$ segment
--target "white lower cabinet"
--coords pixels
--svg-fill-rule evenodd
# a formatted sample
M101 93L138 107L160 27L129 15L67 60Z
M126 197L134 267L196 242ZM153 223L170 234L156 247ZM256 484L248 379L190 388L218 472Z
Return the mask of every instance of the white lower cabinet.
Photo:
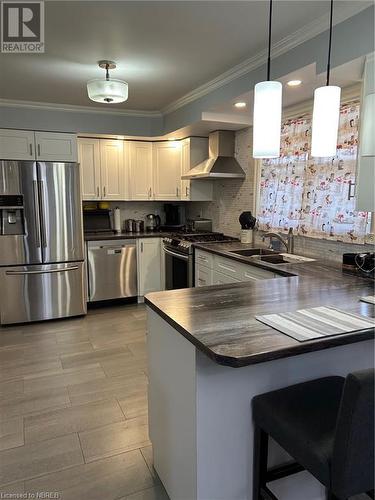
M163 282L162 277L162 269L161 238L148 237L150 238L141 238L137 239L137 263L138 285L138 296L141 297L150 292L161 290Z
M273 272L249 264L245 264L231 259L200 250L196 250L195 255L195 286L205 286L256 280L272 279L279 276Z

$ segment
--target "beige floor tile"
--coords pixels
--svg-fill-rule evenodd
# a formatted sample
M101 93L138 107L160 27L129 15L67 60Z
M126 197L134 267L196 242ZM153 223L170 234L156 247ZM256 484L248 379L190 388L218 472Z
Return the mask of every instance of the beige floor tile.
M71 433L92 429L125 420L124 416L116 400L105 400L99 402L59 409L24 418L25 434L25 440L27 443L49 439Z
M141 392L119 400L119 403L124 414L127 419L131 419L136 417L143 416L148 414L148 404L147 391L145 390Z
M95 364L77 368L62 370L54 374L50 374L47 376L29 378L25 378L24 383L24 389L25 393L46 389L71 386L103 378L106 376L102 368L99 364Z
M23 380L10 380L12 381L0 382L0 397L3 398L5 397L23 393L23 389L24 385Z
M27 444L20 447L0 452L0 484L4 484L28 479L60 470L83 463L83 459L77 433L38 443Z
M24 445L23 421L23 417L14 417L14 418L7 420L0 421L0 451L13 448Z
M9 365L4 365L0 366L0 381L3 381L13 379L19 379L22 377L29 375L48 375L49 372L58 370L62 368L61 363L58 357L47 360L23 359L16 361Z
M146 417L140 417L130 420L110 425L89 431L79 433L82 448L86 462L88 462L101 458L147 446L150 444L148 434L148 422Z
M131 352L137 359L143 360L147 359L147 350L146 341L144 340L142 341L135 342L133 343L129 343L127 347Z
M29 492L46 491L56 491L60 493L60 500L114 500L151 487L154 483L140 452L137 450L76 467L65 471L48 475L25 483L25 491Z
M50 347L37 347L29 346L25 348L25 356L30 359L41 358L42 355L45 358L56 356L60 356L72 354L77 354L91 352L94 350L93 346L90 341L81 341L73 344L67 343L56 343Z
M127 348L123 347L114 347L112 348L102 349L98 349L88 353L81 353L69 355L65 355L61 356L61 360L63 368L69 368L77 366L83 366L89 364L106 360L110 360L129 352Z
M81 329L76 329L72 330L67 330L55 333L58 345L71 344L75 344L85 342L90 340L88 331L84 331Z
M144 447L140 450L145 461L146 462L152 476L156 479L158 479L157 476L156 472L153 465L153 455L152 444L148 446Z
M143 340L145 335L145 331L143 326L138 325L130 330L124 328L112 327L110 331L105 333L99 332L101 333L90 332L90 340L95 349L99 349L107 347L120 346L126 346L128 343Z
M107 376L112 377L122 375L128 375L140 373L142 372L147 364L147 360L139 360L134 357L132 353L127 353L122 356L119 356L114 359L101 361L100 363Z
M73 405L80 404L107 399L123 399L131 395L147 389L147 377L143 374L129 374L127 375L112 377L107 377L103 379L99 379L85 383L69 386L68 389L70 400Z
M146 489L123 498L118 500L170 500L163 486L161 485L152 488Z
M8 499L6 498L13 499L11 498L17 499L17 495L24 493L24 482L22 481L20 482L14 483L3 486L0 486L0 499ZM20 496L18 496L18 498L23 498ZM13 497L11 496L9 495L13 495Z
M0 421L8 419L15 416L28 414L38 412L49 409L53 409L70 406L70 402L67 390L66 388L60 388L56 389L50 389L27 394L17 394L0 399Z

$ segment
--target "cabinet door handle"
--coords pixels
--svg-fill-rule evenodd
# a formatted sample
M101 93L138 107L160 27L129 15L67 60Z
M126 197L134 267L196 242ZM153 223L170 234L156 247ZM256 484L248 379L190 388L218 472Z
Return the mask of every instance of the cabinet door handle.
M103 196L105 199L106 195L106 188L107 187L103 186Z
M30 143L29 146L29 152L30 156L33 156L33 150L32 143Z
M153 197L152 196L152 190L150 186L149 191L149 198Z
M178 198L179 194L179 189L180 188L176 187L176 195Z
M186 197L188 197L189 193L188 194L188 189L187 185L185 189L186 191Z
M99 198L100 197L100 193L99 186L97 186L97 197Z
M38 158L41 154L41 148L39 143L37 146Z
M143 242L141 242L141 251L143 254Z

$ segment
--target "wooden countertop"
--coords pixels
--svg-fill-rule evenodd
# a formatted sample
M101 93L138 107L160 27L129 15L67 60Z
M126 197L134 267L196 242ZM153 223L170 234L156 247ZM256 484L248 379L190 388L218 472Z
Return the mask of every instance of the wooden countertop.
M150 293L145 298L145 303L200 350L219 364L235 367L239 367L361 341L374 338L374 328L357 333L342 334L334 337L322 338L301 343L257 321L254 315L291 311L303 308L325 305L332 305L347 311L375 318L375 306L358 301L360 297L374 294L374 280L345 274L339 268L330 266L321 261L291 264L273 265L247 258L234 258L239 261L248 263L283 274L280 278L223 285ZM229 257L228 250L245 247L236 241L235 243L198 244L199 248Z

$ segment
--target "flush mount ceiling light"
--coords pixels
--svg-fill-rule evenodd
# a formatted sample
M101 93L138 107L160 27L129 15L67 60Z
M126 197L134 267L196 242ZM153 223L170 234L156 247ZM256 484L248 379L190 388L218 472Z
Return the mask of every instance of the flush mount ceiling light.
M295 87L301 85L302 81L297 79L295 80L291 80L287 82L287 85L291 87Z
M128 99L128 84L124 81L116 79L111 79L109 76L109 70L116 69L116 64L112 61L103 60L98 63L99 67L106 70L106 76L102 79L94 79L87 82L87 90L89 98L93 101L108 104L124 102Z
M246 102L237 102L233 104L235 105L234 106L237 108L245 108L247 106Z
M314 157L328 157L336 155L339 120L340 104L341 88L337 86L330 86L330 67L332 39L333 13L333 0L331 0L330 9L330 16L329 39L328 50L327 73L326 86L317 88L314 93L313 121L312 122L312 138L311 155Z
M273 1L270 0L269 9L268 51L267 72L267 80L256 84L254 90L253 134L253 158L274 158L279 157L280 153L281 118L282 108L282 84L277 81L270 81L271 49L272 17L272 11Z

